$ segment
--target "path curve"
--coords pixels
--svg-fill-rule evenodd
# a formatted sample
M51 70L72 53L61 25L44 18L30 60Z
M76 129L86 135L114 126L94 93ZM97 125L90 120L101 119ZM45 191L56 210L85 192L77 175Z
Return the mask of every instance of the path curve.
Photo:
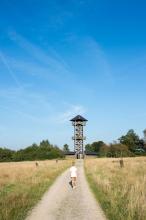
M106 220L104 214L99 205L96 201L94 197L89 188L84 172L83 165L83 161L81 160L77 160L76 165L78 169L78 177L77 188L73 189L71 187L69 183L70 179L69 172L69 170L66 170L63 174L58 177L54 183L44 195L41 200L36 207L34 207L32 211L28 217L27 216L26 220Z

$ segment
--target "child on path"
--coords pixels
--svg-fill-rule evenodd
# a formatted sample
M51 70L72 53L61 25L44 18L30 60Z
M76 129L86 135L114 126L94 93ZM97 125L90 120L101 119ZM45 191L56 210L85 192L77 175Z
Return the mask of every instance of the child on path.
M72 167L70 169L70 173L72 185L73 189L76 188L77 174L77 168L75 166L75 162L72 162Z

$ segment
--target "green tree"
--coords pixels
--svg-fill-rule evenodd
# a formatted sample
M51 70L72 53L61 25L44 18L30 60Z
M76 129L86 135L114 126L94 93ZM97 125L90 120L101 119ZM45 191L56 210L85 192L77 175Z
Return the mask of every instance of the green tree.
M59 158L63 158L64 156L63 151L62 151L56 146L52 146L54 145L50 144L48 140L42 140L39 145L35 144L33 144L30 146L24 149L19 150L14 154L13 159L16 161L33 160L41 160L48 159Z
M85 150L86 154L88 152L93 152L93 148L92 150L91 144L86 144L85 146Z
M69 149L69 145L68 144L64 144L63 149L63 151L67 153L67 152L71 151Z
M135 133L133 129L130 129L127 133L127 134L120 137L119 139L120 143L126 145L130 151L134 152L135 150L138 146L140 142L139 136Z
M15 151L11 150L7 148L0 148L0 161L2 162L11 161L13 158L13 154L14 156Z
M123 157L130 156L134 156L134 154L128 150L128 146L127 146L123 144L111 144L109 148L108 156L113 157Z
M110 147L106 145L102 145L100 148L99 155L102 157L107 157L108 156L110 151Z
M94 142L91 144L87 144L85 147L85 151L88 152L94 152L99 153L101 147L106 145L105 144L103 141L96 141L98 142Z
M99 153L101 147L105 145L106 144L102 141L96 141L98 142L93 142L91 145L92 150L93 148L93 152L95 152Z
M47 148L51 147L51 145L49 141L47 140L43 140L41 141L39 146L42 147L47 147L45 148L49 147Z

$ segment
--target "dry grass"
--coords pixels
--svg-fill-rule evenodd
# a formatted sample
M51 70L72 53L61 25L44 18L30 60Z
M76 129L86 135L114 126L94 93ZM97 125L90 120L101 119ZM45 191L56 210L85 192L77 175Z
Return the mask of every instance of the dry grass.
M35 162L22 162L0 163L0 220L19 220L24 219L28 211L31 207L35 205L42 195L48 188L57 176L64 170L71 165L71 160L59 160L57 164L55 160L45 161L38 162L40 166L36 167Z
M120 168L119 159L108 158L100 159L87 159L85 162L85 166L87 177L92 188L97 198L101 204L107 216L111 220L146 220L146 157L140 157L138 158L124 158L124 168Z

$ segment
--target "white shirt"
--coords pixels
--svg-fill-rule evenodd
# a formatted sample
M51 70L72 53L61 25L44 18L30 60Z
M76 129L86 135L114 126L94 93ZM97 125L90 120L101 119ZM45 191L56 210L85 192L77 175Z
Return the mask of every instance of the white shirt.
M72 177L77 177L77 168L74 166L73 165L70 169L71 178Z

